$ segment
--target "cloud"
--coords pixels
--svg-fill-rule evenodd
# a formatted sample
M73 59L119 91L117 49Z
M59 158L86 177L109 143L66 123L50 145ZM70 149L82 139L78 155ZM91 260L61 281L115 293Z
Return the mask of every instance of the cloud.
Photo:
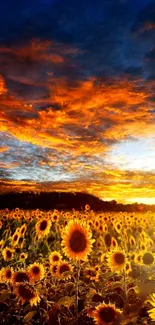
M135 141L153 137L155 120L154 109L154 93L155 89L154 76L154 20L152 12L154 5L144 1L133 10L134 1L104 1L98 0L93 3L66 0L47 4L40 1L40 5L36 10L32 4L29 13L24 9L26 5L20 5L19 11L21 15L19 20L15 22L15 18L8 15L7 19L11 24L15 23L14 32L8 36L7 31L0 45L0 123L1 149L0 147L2 177L3 181L1 185L3 189L9 185L15 188L46 188L46 181L50 180L56 186L66 190L68 185L72 189L80 189L80 184L88 191L101 197L112 198L125 199L125 195L130 198L143 196L147 189L147 195L151 197L154 189L153 178L153 170L150 171L152 177L146 185L145 180L146 175L140 167L138 171L123 171L121 162L113 165L115 159L111 153L114 147L124 142ZM106 157L112 157L111 170L107 162ZM4 26L7 22L3 18L0 24ZM124 154L119 148L121 158Z

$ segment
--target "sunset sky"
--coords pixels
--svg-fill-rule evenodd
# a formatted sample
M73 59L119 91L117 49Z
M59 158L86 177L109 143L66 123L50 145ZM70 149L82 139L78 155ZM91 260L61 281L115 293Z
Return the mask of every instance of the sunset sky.
M39 0L16 1L6 0L0 3L0 192L15 190L47 190L84 191L95 195L104 200L116 200L123 203L143 202L149 204L155 204L155 1L141 0Z

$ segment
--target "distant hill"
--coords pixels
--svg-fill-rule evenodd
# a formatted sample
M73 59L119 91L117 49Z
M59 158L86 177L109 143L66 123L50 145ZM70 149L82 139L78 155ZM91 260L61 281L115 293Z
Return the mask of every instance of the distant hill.
M0 209L4 209L6 208L13 209L17 207L24 209L39 209L48 210L52 209L63 210L72 210L73 208L77 210L84 210L86 204L88 204L92 210L97 211L127 211L131 212L135 211L144 212L149 210L151 211L155 211L155 205L149 206L142 204L137 203L124 205L125 204L118 204L115 200L111 201L104 201L90 194L79 192L72 193L68 192L42 192L38 193L28 192L11 192L7 193L0 193Z

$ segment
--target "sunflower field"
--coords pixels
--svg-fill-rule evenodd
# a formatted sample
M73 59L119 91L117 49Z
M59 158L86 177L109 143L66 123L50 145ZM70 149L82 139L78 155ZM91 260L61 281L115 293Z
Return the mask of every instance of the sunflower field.
M84 212L73 210L69 212L53 210L48 211L34 210L22 210L17 208L11 211L7 209L0 211L0 324L10 325L23 324L66 325L82 324L117 325L154 324L155 318L155 216L152 212L142 213L107 213L96 213L86 204Z

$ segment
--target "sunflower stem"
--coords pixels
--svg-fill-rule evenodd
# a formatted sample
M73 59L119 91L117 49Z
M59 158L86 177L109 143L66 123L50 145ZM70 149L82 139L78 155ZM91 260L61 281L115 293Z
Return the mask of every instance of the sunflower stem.
M76 313L76 322L78 325L78 302L79 296L78 298L79 290L79 286L78 288L80 273L80 261L77 261L77 265L75 266L77 266L77 270L76 283L76 290L75 299Z

